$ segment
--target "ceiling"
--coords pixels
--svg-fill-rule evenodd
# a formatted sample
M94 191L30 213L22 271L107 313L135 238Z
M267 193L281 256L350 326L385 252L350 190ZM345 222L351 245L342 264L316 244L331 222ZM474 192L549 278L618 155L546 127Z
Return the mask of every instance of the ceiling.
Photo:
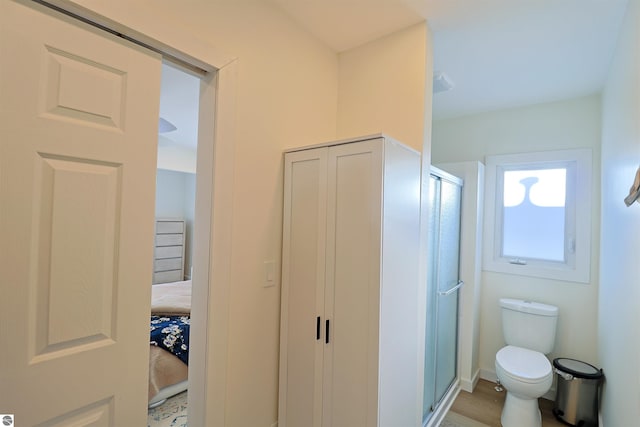
M592 94L601 90L609 67L628 0L270 0L297 22L335 51L342 52L420 22L427 21L433 36L434 70L445 72L455 85L454 89L434 95L433 108L435 120L487 111L572 98ZM178 129L162 136L180 143L196 145L197 113L193 111L193 104L197 107L198 79L165 66L161 102L161 115L175 124Z
M571 98L596 93L602 88L613 53L627 0L315 0L271 0L309 31L336 51L341 52L422 21L427 21L433 35L434 69L445 73L455 84L455 89L434 95L434 119L453 117L486 111Z
M198 112L200 79L163 62L162 71L160 106L160 116L175 126L176 130L159 134L159 145L176 145L190 149L197 147Z

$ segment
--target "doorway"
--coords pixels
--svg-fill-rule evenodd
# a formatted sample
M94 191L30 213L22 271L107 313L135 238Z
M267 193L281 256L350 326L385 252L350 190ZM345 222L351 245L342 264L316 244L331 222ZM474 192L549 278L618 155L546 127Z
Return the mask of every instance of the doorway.
M195 231L195 195L197 171L197 139L200 79L164 61L162 68L160 99L160 114L158 128L158 155L156 182L155 225L153 275L151 290L151 341L149 364L149 404L148 425L153 426L180 421L186 424L187 412L188 367L190 348L191 306L194 237L198 235Z
M170 32L160 35L153 30L154 37L147 36L143 22L140 28L128 27L95 11L79 7L73 2L52 0L54 11L41 6L52 6L48 4L19 0L5 0L0 5L7 24L13 20L17 29L15 33L31 43L36 32L32 20L46 17L48 23L57 20L62 26L47 33L42 37L60 37L56 44L64 47L59 49L44 49L44 54L60 60L51 62L50 75L55 77L55 65L61 62L66 77L76 76L78 68L74 66L79 63L80 71L92 77L96 82L103 82L100 88L106 91L113 88L109 81L120 82L117 88L135 87L133 80L123 83L125 75L116 70L127 70L118 65L111 67L101 67L106 60L92 60L94 52L102 52L102 49L91 48L99 38L115 40L114 35L130 41L139 42L143 47L131 45L127 42L111 43L110 46L120 45L124 49L139 51L149 49L174 60L184 61L187 68L198 69L202 72L200 87L200 117L199 136L201 151L198 161L198 168L206 172L197 178L195 223L201 237L195 244L194 255L194 264L198 266L194 272L194 279L204 284L194 295L196 302L192 308L194 320L200 326L192 331L192 335L198 343L197 348L191 348L196 355L191 362L192 367L203 374L192 380L189 388L198 391L190 406L194 425L224 425L224 399L226 383L226 361L227 345L226 334L228 319L229 250L231 243L231 200L233 176L233 113L235 78L235 62L230 58L221 55L212 47L202 48L202 42L189 43L183 35L175 35ZM42 341L44 350L26 344L22 346L27 357L15 356L7 361L1 374L12 374L7 379L8 388L29 390L27 376L20 373L36 365L41 371L47 369L60 375L66 375L64 369L60 369L60 360L71 353L79 354L88 350L95 350L101 354L122 340L124 327L118 327L118 319L123 314L140 310L141 306L136 304L143 293L136 294L136 300L129 303L114 304L111 291L117 288L124 296L125 285L134 286L137 281L130 280L123 282L123 286L114 288L114 281L105 276L103 293L102 283L89 289L97 304L102 304L101 310L84 310L85 304L68 305L63 298L57 308L60 316L54 318L57 336L53 336L54 342L51 337L39 332L36 337L36 344ZM121 200L117 192L122 182L119 177L123 176L135 185L139 185L139 180L128 178L142 173L135 168L120 167L119 160L114 160L112 146L99 161L93 160L96 156L91 153L74 154L64 148L56 149L54 154L46 154L37 158L45 172L57 173L83 192L80 193L91 197L94 193L91 186L85 184L87 180L71 179L78 174L106 178L99 182L114 207L113 212L119 213L117 207ZM16 413L27 414L39 423L48 420L60 420L79 416L76 410L91 413L99 413L114 419L137 419L142 413L142 408L133 412L120 413L123 403L129 400L139 401L140 397L128 398L132 395L126 393L140 393L140 386L136 385L132 392L123 387L113 391L111 397L106 398L98 393L83 393L83 387L72 387L77 391L73 400L66 398L63 407L58 408L54 403L46 404L46 398L39 394L31 393L28 402L31 412L18 397L8 403L15 406ZM89 129L98 130L110 127L104 135L119 136L123 121L105 122L104 111L111 113L111 106L117 110L126 104L116 102L103 108L105 98L97 97L90 99L87 95L95 92L95 86L91 87L92 80L84 79L86 89L69 92L72 96L59 101L72 107L56 112L60 129L78 119L91 119L94 123L90 126L81 124L83 131ZM36 291L49 292L52 288L46 283L25 278L30 276L24 272L37 269L31 258L19 257L29 261L19 265L10 262L11 258L3 266L16 277L6 282L7 295L15 295L14 304L21 310L7 310L6 315L15 314L14 318L35 317L37 325L47 325L51 318L45 315L40 303L34 305L33 300L26 292L27 286L17 286L9 287L9 283L28 283ZM15 61L2 61L3 77L8 88L12 82L24 81L26 72L38 82L36 71L43 62L35 60L29 59L30 63L14 67L11 74L3 72ZM80 220L90 216L80 214L78 209L71 209L74 200L80 200L88 213L98 204L89 203L94 199L100 203L99 195L82 200L77 194L63 188L64 194L69 196L69 208L63 212L70 218ZM126 251L114 236L124 236L134 241L138 231L134 226L120 234L109 230L97 236L121 246L111 251L105 251L107 259L111 255L127 257ZM3 164L3 175L20 183L19 169L30 173L32 168L22 168L14 167L10 169L4 167L19 160L8 140L3 142L3 150L7 147L7 156ZM71 236L65 233L69 224L79 230L79 221L72 223L68 221L55 223L61 228L57 235L66 236L64 242L70 242L77 248L82 248L79 238L87 236L78 230ZM125 360L122 353L114 353L113 357L105 358L112 365L126 367L139 373L143 371L139 358L134 362ZM88 267L84 264L74 263L70 255L65 255L59 265L69 269L60 271L77 271L79 266L83 266L86 277L94 278L96 269ZM66 144L85 150L87 145L83 145L78 142L93 142L96 138L87 137L82 141L77 139L82 137L76 132L71 138L59 139ZM78 326L86 323L71 323L74 313L81 314L94 323L88 324L99 332L88 331L94 335L84 335L86 328ZM15 207L11 212L16 218L23 217L24 229L35 224L26 220L33 216L27 208ZM150 127L144 124L145 135L143 139L132 136L129 143L122 145L126 148L136 148L136 142L143 140L148 141ZM82 56L69 54L64 48L71 38L82 51ZM13 58L6 52L15 50L15 39L12 34L13 41L1 44L4 58ZM19 95L6 98L6 107L3 111L20 113L11 100L23 98ZM7 217L1 228L9 237L13 238L13 230ZM74 254L97 258L103 253L97 250L97 255L76 248ZM16 124L16 129L23 130L35 129L28 126L19 127L20 123L16 120L6 120L2 124L11 125ZM93 115L79 116L77 112L84 108L98 108ZM74 289L66 284L62 291L53 289L61 295L73 294ZM86 377L74 371L69 373L68 378L76 378L80 381L86 381ZM144 170L145 189L148 181L153 178L153 172ZM106 216L102 222L119 226L119 221ZM132 204L132 216L136 218L135 203L128 198L126 202ZM26 321L25 326L15 327L17 334L22 328L31 333ZM130 128L141 123L132 119L127 124ZM33 191L34 186L29 186L29 181L23 181L27 190ZM77 281L79 286L88 283L96 283L89 280ZM144 236L140 241L145 243L150 234L145 231ZM142 279L144 275L137 268L134 273ZM117 340L113 339L116 328L120 332ZM32 254L25 244L23 254ZM42 244L43 252L53 246ZM65 284L63 274L57 283ZM49 137L51 133L42 135L41 140ZM52 78L51 82L55 83L63 80ZM111 34L103 35L101 30L105 30ZM70 334L67 325L74 327ZM37 408L51 408L45 412ZM145 203L151 206L145 194ZM34 152L40 149L27 147ZM94 228L100 232L99 223ZM96 104L96 99L101 100L102 104ZM93 30L85 24L94 25ZM27 137L36 140L30 133ZM65 83L78 79L67 79ZM173 48L177 44L182 48ZM39 85L30 85L37 89ZM41 115L33 120L45 117ZM67 306L74 310L65 310ZM24 360L32 362L26 365ZM108 376L111 380L117 376ZM136 110L133 105L129 110ZM143 217L147 217L146 209ZM79 34L79 29L85 33ZM51 91L54 95L59 92ZM118 405L113 404L117 399ZM119 172L126 169L126 173ZM29 235L28 231L22 235ZM43 296L42 301L47 301ZM71 266L76 265L75 270ZM69 348L64 347L68 343Z

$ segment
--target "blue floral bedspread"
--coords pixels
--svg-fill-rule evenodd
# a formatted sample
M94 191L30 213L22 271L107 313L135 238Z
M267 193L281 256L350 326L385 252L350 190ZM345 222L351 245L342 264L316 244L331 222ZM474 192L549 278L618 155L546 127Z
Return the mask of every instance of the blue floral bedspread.
M150 344L157 346L170 352L178 357L183 362L188 365L189 336L190 324L190 318L187 316L151 316L150 329Z

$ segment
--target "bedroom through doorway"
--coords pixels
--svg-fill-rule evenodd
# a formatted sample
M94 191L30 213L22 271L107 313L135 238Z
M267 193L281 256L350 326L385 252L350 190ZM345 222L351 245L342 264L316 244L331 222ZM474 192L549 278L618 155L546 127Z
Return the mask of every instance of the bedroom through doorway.
M201 79L164 61L162 68L162 77L158 134L158 155L156 185L154 260L150 325L149 394L148 426L187 425L188 360L190 347L191 299L194 245L199 101Z

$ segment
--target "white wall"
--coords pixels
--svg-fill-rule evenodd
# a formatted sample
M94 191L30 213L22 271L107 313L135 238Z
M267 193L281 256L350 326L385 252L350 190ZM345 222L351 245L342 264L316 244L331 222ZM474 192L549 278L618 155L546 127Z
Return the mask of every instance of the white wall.
M335 54L295 26L286 16L264 2L198 2L196 8L188 8L182 3L165 3L179 20L188 22L193 32L237 56L239 69L237 109L231 272L229 311L229 342L226 413L226 426L270 426L277 418L277 396L280 301L279 287L263 288L264 261L273 260L279 266L281 259L282 211L282 150L286 148L334 138L335 132L337 81L337 59Z
M280 301L279 286L263 288L264 261L273 260L279 266L281 257L282 189L283 174L282 151L286 148L334 139L336 134L338 60L336 54L302 29L271 3L259 0L212 1L126 0L76 0L79 4L132 28L150 28L158 38L184 40L187 35L215 47L219 51L237 58L237 94L236 101L232 241L229 313L229 339L225 414L227 427L269 427L277 420L279 309Z
M345 138L383 132L419 151L429 153L430 133L425 133L431 122L431 83L432 79L431 42L431 35L426 23L421 23L340 54L339 59L339 87L337 133L340 138Z
M504 345L498 301L501 297L523 298L558 305L560 312L555 350L549 357L572 357L591 363L597 363L598 256L599 252L599 200L600 184L598 180L600 156L600 97L596 95L579 99L486 113L455 119L436 121L433 127L432 156L433 164L464 161L483 161L486 155L575 148L593 148L593 173L592 254L591 283L583 284L519 276L483 271L482 280L479 363L482 376L489 377L495 375L495 353Z
M196 173L197 153L197 149L181 145L180 145L165 137L159 135L158 146L158 152L157 167L162 169L179 171L194 174Z
M640 265L636 258L640 251L640 241L637 237L640 226L640 204L635 204L627 208L623 202L633 181L635 172L640 163L640 0L630 0L618 45L603 96L602 169L602 199L601 262L599 306L599 362L604 371L606 379L601 407L604 427L612 427L637 425L640 418L640 327Z
M186 214L185 209L186 200L185 197L185 190L189 190L186 186L186 173L159 169L156 176L156 217L167 217L184 218Z
M208 45L216 47L216 55L237 58L237 69L231 270L229 305L229 340L225 410L225 420L228 427L270 427L277 419L279 308L280 301L279 286L263 289L264 261L281 262L283 149L337 139L339 56L301 28L272 3L259 0L214 1L194 0L180 2L159 0L72 0L72 2L130 28L139 29L158 39L173 40L179 45L193 37L193 51L201 51ZM403 61L411 66L402 71L398 80L389 80L383 75L374 76L379 102L387 100L394 106L408 105L402 113L411 118L408 123L401 114L373 132L383 131L419 149L425 148L427 162L431 129L431 50L428 32L424 24L405 35L378 40L379 46L363 46L363 62L373 63L402 47ZM348 108L341 108L341 135L370 133L379 116L374 108L357 117L347 116ZM354 68L341 74L340 87L352 107L367 102L355 88L359 73L369 76L354 59ZM396 91L396 85L411 74L411 80L400 93ZM359 48L345 54L359 56ZM393 64L385 62L385 67L392 71Z

